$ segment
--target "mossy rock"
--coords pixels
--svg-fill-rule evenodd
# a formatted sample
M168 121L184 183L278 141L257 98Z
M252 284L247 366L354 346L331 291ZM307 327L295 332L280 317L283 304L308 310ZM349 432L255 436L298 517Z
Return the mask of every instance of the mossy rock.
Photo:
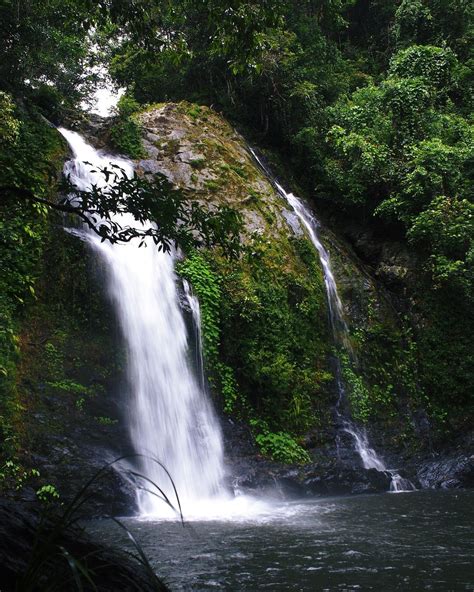
M227 205L238 211L244 222L242 237L244 252L237 260L225 259L217 248L189 255L189 261L178 267L181 273L193 282L203 308L204 326L213 336L214 344L207 344L207 362L211 382L221 407L233 415L264 418L274 430L285 430L298 436L315 425L327 422L331 396L328 383L330 377L328 359L331 338L328 331L326 299L322 274L318 259L302 229L285 200L278 194L254 161L243 138L219 115L209 108L183 102L149 108L138 117L144 131L143 145L150 157L137 163L138 174L149 175L159 172L200 202L210 206ZM212 274L220 289L211 303L199 278Z

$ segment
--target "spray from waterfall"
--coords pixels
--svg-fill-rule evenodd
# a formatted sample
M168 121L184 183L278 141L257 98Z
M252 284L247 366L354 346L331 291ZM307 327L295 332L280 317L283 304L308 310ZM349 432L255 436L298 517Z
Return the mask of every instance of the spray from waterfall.
M174 268L175 254L161 252L151 243L141 248L133 242L123 245L105 242L87 229L79 230L103 262L107 272L109 292L115 305L128 353L128 375L131 394L128 412L128 420L131 439L136 450L159 459L167 468L176 486L185 515L194 512L197 505L224 495L222 484L224 473L223 448L220 427L204 388L203 374L196 376L189 358L190 352L187 330L180 305ZM61 129L73 152L73 158L65 164L65 172L78 189L89 189L93 183L105 187L106 182L102 174L90 170L102 168L111 164L120 166L129 177L133 174L132 163L124 159L99 153L77 133ZM162 468L150 458L144 458L139 469L141 473L158 485L169 495L173 493L168 477ZM160 499L148 491L142 490L137 492L140 514L163 515L167 508ZM116 218L123 225L140 226L130 215L121 215ZM188 291L188 301L196 316L199 312L198 303Z
M355 360L354 353L350 342L348 325L345 319L343 308L332 269L329 254L319 238L319 223L310 209L305 205L303 201L292 193L286 192L282 185L277 181L268 168L257 155L254 150L250 148L251 154L270 180L278 192L289 204L305 228L314 247L318 253L322 268L326 291L331 326L336 346L346 352L351 360ZM345 387L339 358L336 358L336 383L338 391L338 399L335 410L343 430L353 438L355 448L361 459L364 468L369 469L373 468L390 474L391 478L390 490L396 492L416 489L413 484L400 476L396 470L388 469L383 461L377 454L374 449L370 447L366 431L360 428L345 414L343 409L346 397L345 392Z

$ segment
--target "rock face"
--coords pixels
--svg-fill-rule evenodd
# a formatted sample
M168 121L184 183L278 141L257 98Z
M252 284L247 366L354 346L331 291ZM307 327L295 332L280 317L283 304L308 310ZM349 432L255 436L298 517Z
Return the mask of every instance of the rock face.
M223 421L223 426L227 453L226 457L229 477L228 482L229 488L242 492L284 499L295 499L307 497L373 493L389 491L391 478L388 474L371 469L366 470L361 467L358 458L348 449L344 458L338 457L336 450L329 449L312 462L303 466L283 466L262 457L256 448L249 428L244 424L227 419Z
M143 146L149 157L137 162L137 170L146 176L150 176L158 172L166 176L169 181L181 188L192 192L196 200L208 204L225 204L238 210L244 217L247 238L254 232L284 236L290 233L302 234L301 226L286 202L280 198L268 181L257 168L246 146L245 140L224 120L210 109L185 103L175 104L171 103L145 111L139 118L144 129Z
M251 251L254 260L228 264L213 251L210 255L213 268L217 273L228 304L221 305L221 361L236 371L235 377L238 387L254 403L272 399L271 405L279 407L281 414L289 416L291 407L301 410L302 402L308 421L297 420L298 426L289 425L291 430L303 432L312 425L319 424L321 434L331 426L330 410L336 396L330 377L333 372L329 355L334 342L327 321L326 297L319 260L293 210L277 193L250 156L244 139L212 110L185 103L157 106L139 115L144 131L143 145L149 157L138 162L138 171L149 177L157 173L163 174L174 184L189 192L197 200L210 206L224 204L238 210L243 217L245 229L242 239ZM404 384L395 370L396 365L408 366L398 317L387 292L380 287L350 249L322 226L320 232L330 254L334 272L353 337L352 344L358 358L358 367L346 382L351 410L356 420L378 423L383 433L393 436L392 447L397 447L400 421L411 423L411 411L406 410L406 394L411 377L403 376ZM253 349L246 336L255 332L255 326L261 331L276 334L280 328L279 342L256 336L260 347ZM265 292L262 282L269 286L283 286L279 294ZM294 369L291 379L277 370L292 365ZM262 366L268 374L271 366L275 379L262 379ZM285 340L290 332L295 344L285 347ZM272 313L275 318L275 327L266 322ZM317 421L311 415L310 407L316 408ZM283 388L288 392L282 397L276 393ZM290 304L285 308L280 304L284 299ZM307 388L310 380L316 385L313 389ZM305 355L298 355L297 349L304 350ZM393 375L389 370L392 359ZM232 286L226 281L231 276Z
M326 297L319 260L289 204L276 191L254 161L243 138L224 120L209 108L181 103L153 107L138 116L143 128L143 145L149 156L137 163L137 171L148 178L160 172L193 199L211 208L225 205L238 211L243 221L242 243L245 251L237 260L229 261L216 249L203 250L180 268L183 276L191 282L201 300L204 323L213 323L214 331L209 326L203 326L209 373L214 384L217 404L235 417L245 409L255 409L255 415L270 423L271 429L301 433L312 423L315 414L327 414L333 394L328 387L330 338L328 330ZM196 274L196 266L215 281L216 298L211 302L204 288L200 294ZM218 333L213 344L206 342L208 335Z
M417 476L421 486L424 488L437 489L447 489L470 488L474 487L474 456L459 455L454 457L424 462L418 467Z
M330 376L333 370L330 362L331 334L328 330L325 294L319 262L296 216L255 164L242 137L216 113L205 107L182 103L154 106L139 116L144 131L143 144L148 156L137 163L138 171L147 177L161 172L174 184L191 193L195 199L210 206L225 204L240 211L245 224L243 240L252 254L249 260L227 263L214 250L207 254L221 287L219 362L229 369L239 399L257 415L269 421L272 430L289 430L304 438L312 455L328 460L319 463L322 473L313 475L313 485L304 484L306 477L279 476L299 491L339 492L388 490L389 482L385 474L369 474L360 468L360 460L350 452L342 463L333 448L335 433L331 411L336 395ZM357 421L368 423L372 443L379 452L388 454L393 465L402 468L411 449L424 448L430 437L426 415L414 392L417 388L414 356L410 339L404 332L397 300L416 268L416 263L401 245L381 242L354 229L357 251L377 265L375 272L361 263L354 251L323 226L319 231L329 253L352 335L351 340L357 359L356 367L345 374L350 410ZM250 460L244 446L240 461L235 459L236 474L252 488L258 480L257 472L270 482L276 479L275 467L269 467L270 474L261 462L253 477L239 463ZM222 407L221 393L224 389L217 376L217 406ZM236 404L230 411L234 418L239 408ZM278 295L267 288L282 287ZM288 334L294 343L287 346Z

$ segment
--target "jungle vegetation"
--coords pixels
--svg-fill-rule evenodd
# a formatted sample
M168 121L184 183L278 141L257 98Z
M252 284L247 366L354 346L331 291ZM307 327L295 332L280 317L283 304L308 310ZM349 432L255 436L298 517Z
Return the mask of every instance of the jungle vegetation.
M408 321L415 346L410 363L416 365L417 400L428 400L432 419L447 432L463 428L472 409L473 359L472 355L474 234L473 175L474 171L473 90L473 4L465 0L247 0L98 0L1 0L0 9L0 177L1 194L0 361L1 397L10 389L17 351L16 320L21 309L34 297L36 274L32 261L41 244L44 219L51 215L43 202L54 194L65 147L44 118L56 124L72 119L102 79L104 65L115 83L127 90L115 127L115 143L138 157L134 111L149 103L186 100L214 107L261 144L280 154L310 198L330 216L337 211L342 223L354 221L381 242L387 237L402 244L416 263L417 275L408 285ZM23 199L29 193L39 199Z

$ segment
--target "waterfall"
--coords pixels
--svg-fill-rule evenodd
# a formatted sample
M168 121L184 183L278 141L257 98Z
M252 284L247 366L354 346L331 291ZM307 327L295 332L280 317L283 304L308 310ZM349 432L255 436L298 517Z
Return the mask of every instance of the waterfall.
M180 306L174 267L175 254L159 252L150 240L146 248L139 248L133 241L125 245L104 242L88 229L79 231L96 252L105 265L110 295L115 305L128 353L128 375L131 394L128 411L128 420L131 439L136 451L158 459L167 468L176 486L184 514L193 513L197 505L221 495L224 470L222 438L219 425L205 391L202 377L196 378L191 361L186 326ZM104 176L91 170L112 164L120 166L129 177L133 174L132 163L124 159L99 153L77 133L61 129L75 156L65 164L65 174L70 175L72 183L80 189L87 189L94 183L106 187ZM151 458L140 459L139 472L159 486L172 499L173 490L165 471ZM167 509L164 503L149 491L141 490L136 493L140 514L166 515ZM129 215L121 215L116 218L122 225L141 226ZM195 316L199 311L198 303L188 289L188 301Z
M206 380L204 366L204 361L202 337L202 333L201 312L199 300L194 294L188 281L183 279L183 288L186 301L192 316L192 323L194 331L195 357L195 364L196 372L199 378L199 383L202 390L206 391Z
M322 268L327 297L331 327L336 345L344 349L351 360L355 359L349 336L349 329L344 314L342 303L338 293L336 282L332 271L329 254L320 240L318 230L320 224L310 209L305 205L303 201L292 193L288 193L272 174L253 149L250 149L251 154L270 180L280 195L286 200L305 228L311 241L319 256ZM389 474L391 478L390 491L403 491L416 489L412 483L406 479L402 478L396 470L387 468L384 462L370 446L366 431L355 425L343 412L343 405L345 401L345 388L339 359L336 359L336 383L338 391L338 400L336 406L336 413L344 431L353 438L355 450L359 455L365 469L375 469Z

